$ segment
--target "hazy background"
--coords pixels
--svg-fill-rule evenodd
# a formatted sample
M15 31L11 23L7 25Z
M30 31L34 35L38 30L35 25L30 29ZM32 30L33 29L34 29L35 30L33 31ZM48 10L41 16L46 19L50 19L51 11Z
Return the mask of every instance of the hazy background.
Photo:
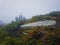
M26 18L30 18L35 15L43 14L53 11L60 11L60 0L0 0L0 20L2 20L6 23L8 23L13 20L14 20L16 16L19 16L22 12L22 15L26 17Z

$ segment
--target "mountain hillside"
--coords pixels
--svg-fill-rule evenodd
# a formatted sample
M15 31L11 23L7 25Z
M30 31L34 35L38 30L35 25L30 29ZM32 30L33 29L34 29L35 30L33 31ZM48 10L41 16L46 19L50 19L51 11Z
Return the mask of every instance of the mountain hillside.
M47 14L34 16L31 18L26 20L24 17L21 21L20 19L22 19L20 17L16 17L16 21L12 21L12 22L6 25L1 28L0 29L0 45L60 45L60 11L55 11L51 12ZM45 20L55 20L56 21L56 25L52 26L39 26L31 27L27 27L21 28L21 24L22 25L34 22L40 21L44 21ZM0 22L0 24L1 24L1 23Z

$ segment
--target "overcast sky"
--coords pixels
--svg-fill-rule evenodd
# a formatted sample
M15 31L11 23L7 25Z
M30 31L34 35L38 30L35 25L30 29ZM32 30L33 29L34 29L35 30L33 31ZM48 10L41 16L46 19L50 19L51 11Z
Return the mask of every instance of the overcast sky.
M3 21L8 23L9 22L15 19L15 17L20 15L20 13L23 13L21 14L27 18L30 18L35 15L43 14L53 11L60 11L60 0L0 0L0 20L4 20Z

